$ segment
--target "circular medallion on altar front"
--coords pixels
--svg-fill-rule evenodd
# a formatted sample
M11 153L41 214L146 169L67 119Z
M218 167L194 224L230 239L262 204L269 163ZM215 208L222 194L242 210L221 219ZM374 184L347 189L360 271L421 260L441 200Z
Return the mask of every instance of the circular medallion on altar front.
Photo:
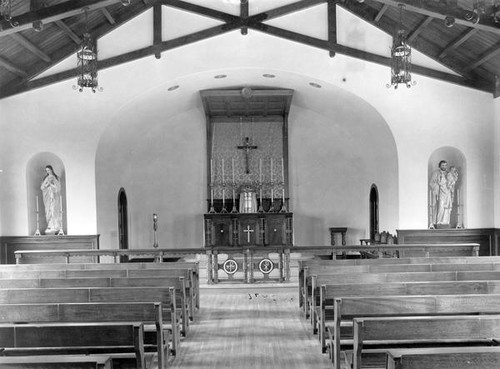
M223 264L223 269L226 273L231 275L237 272L238 268L238 266L237 262L233 259L227 259Z
M266 258L265 258L261 260L258 265L259 269L262 273L267 274L271 273L274 268L274 264L273 263L270 259Z

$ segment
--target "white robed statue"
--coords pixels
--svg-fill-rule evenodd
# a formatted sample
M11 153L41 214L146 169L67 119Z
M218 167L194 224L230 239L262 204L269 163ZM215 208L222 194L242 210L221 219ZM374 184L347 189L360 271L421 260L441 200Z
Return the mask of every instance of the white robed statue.
M59 178L50 164L45 167L46 175L42 181L41 188L43 196L43 201L45 209L45 213L47 224L47 229L45 230L45 234L55 234L59 231L62 231L62 217L61 190L61 186Z
M240 192L239 207L239 212L242 213L253 213L257 212L257 205L256 192L250 187L242 187Z

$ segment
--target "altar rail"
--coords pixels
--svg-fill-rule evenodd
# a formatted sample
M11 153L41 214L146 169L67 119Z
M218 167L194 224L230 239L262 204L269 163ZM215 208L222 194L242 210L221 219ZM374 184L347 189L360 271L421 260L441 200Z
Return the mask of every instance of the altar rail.
M113 263L119 263L122 256L130 257L144 257L151 258L156 262L163 262L164 258L182 257L199 254L206 254L208 250L201 248L184 248L182 249L101 249L97 250L79 249L57 250L19 250L14 252L16 264L28 263L30 258L34 258L39 259L43 257L50 257L51 259L58 257L64 257L65 262L69 263L74 260L78 262L77 258L84 256L98 258L105 256L109 256L113 258Z
M230 281L240 281L246 283L253 283L259 280L259 276L264 280L274 280L287 283L290 279L290 257L291 253L327 258L337 258L338 254L356 252L361 253L376 253L380 256L399 257L464 256L478 256L480 245L476 243L449 244L395 244L324 246L270 246L194 248L174 249L133 249L125 250L115 249L103 250L21 250L15 251L16 264L29 263L30 257L38 260L45 258L63 257L66 263L79 259L83 256L92 257L96 259L105 256L109 256L113 258L114 263L119 263L122 256L131 257L147 257L157 262L163 262L164 258L181 257L200 254L206 254L208 263L207 267L208 283L217 283L221 280L219 272ZM221 258L220 255L227 255L227 258Z

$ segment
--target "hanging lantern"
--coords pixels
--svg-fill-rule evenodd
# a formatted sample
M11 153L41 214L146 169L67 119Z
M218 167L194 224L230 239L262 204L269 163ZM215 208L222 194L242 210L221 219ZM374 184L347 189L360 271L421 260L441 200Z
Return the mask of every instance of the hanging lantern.
M79 91L82 92L84 88L91 88L94 93L98 87L97 70L97 54L95 45L89 33L85 33L83 36L83 41L77 53L77 66L78 76L77 83Z
M402 9L404 5L400 3L400 20L398 30L396 34L393 38L393 44L391 50L391 84L386 86L389 88L393 86L396 90L399 84L404 84L409 88L417 82L412 81L411 72L411 48L408 44L406 38L402 25Z

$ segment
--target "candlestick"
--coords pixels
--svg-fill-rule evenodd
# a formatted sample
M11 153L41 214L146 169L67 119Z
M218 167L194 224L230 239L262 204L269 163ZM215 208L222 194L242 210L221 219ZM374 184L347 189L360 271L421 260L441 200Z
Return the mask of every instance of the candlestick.
M224 174L224 159L222 159L222 181L223 185L225 183Z
M259 182L262 186L262 160L260 157L259 162Z
M38 214L39 210L39 203L38 196L36 196L36 211Z
M270 159L270 164L271 168L269 169L271 169L270 174L271 184L273 181L273 158Z
M213 199L214 191L212 187L211 192L211 204L213 207Z
M283 187L282 191L282 195L283 205L285 202L285 190Z
M61 196L60 194L60 211L62 214L63 210L62 195Z
M271 203L273 203L274 199L274 190L275 189L271 188Z

